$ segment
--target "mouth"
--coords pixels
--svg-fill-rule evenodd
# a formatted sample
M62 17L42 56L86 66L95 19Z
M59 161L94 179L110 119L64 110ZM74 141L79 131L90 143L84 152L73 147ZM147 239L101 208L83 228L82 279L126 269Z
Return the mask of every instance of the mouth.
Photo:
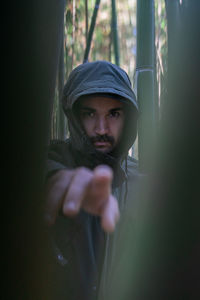
M95 142L94 145L95 149L98 151L106 153L110 151L111 147L111 143L107 142Z
M111 144L108 142L95 142L94 145L96 147L109 147Z
M110 136L104 135L102 136L97 136L91 137L91 141L95 149L102 152L110 152L111 148L112 149L114 142L114 138Z

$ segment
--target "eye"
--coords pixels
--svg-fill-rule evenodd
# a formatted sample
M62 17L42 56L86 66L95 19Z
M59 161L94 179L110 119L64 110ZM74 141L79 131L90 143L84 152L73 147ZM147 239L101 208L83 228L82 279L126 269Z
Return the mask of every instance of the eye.
M110 115L108 115L112 118L117 118L121 115L119 111L114 111L110 112Z
M95 114L93 113L95 112L87 111L83 111L81 114L83 118L93 118Z

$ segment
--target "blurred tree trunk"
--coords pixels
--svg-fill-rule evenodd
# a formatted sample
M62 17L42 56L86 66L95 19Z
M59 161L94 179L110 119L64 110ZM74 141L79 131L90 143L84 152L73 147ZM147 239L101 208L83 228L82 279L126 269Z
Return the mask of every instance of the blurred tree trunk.
M3 272L3 282L1 294L2 299L30 300L51 299L51 291L47 281L51 275L51 263L48 250L47 239L43 222L43 189L47 148L50 136L50 123L60 49L61 34L63 25L64 1L60 0L36 1L29 2L21 0L16 3L5 3L5 13L3 33L6 40L3 44L6 63L4 75L6 96L5 107L6 114L5 131L5 151L4 156L6 160L2 173L4 174L4 196L2 200L3 224L3 239L2 243L4 251L2 256L4 261Z
M130 299L144 300L148 299L161 300L173 300L182 299L195 300L200 298L199 280L200 276L200 224L199 177L200 162L199 158L200 148L199 134L200 130L199 115L199 106L200 92L199 85L200 77L199 73L200 59L199 55L200 51L200 20L199 16L200 8L200 2L193 0L187 1L183 0L180 6L180 21L176 28L168 26L169 44L172 39L174 44L169 46L167 84L167 96L163 101L163 113L160 122L160 130L155 153L156 160L153 170L147 178L139 177L139 195L135 194L134 187L130 187L130 195L134 195L128 205L127 210L124 214L120 229L121 237L117 244L113 272L107 285L109 287L108 298L117 300ZM168 10L168 24L172 17ZM173 7L175 1L168 1ZM172 14L176 14L173 9ZM131 217L130 213L135 214Z

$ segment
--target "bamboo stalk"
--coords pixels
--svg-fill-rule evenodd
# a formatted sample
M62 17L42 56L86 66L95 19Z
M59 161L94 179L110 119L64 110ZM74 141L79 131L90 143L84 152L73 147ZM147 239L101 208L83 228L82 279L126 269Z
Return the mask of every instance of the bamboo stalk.
M88 32L88 0L85 0L85 32L86 42L87 44Z
M66 119L62 108L62 104L61 102L64 85L64 34L63 37L61 45L59 62L58 75L58 104L59 102L58 111L58 138L64 140L66 137Z
M97 15L100 3L100 0L96 0L95 6L93 12L93 14L90 27L87 40L87 43L85 51L84 58L83 62L87 62L88 60L90 50L91 46L92 39L95 26L96 22Z
M119 66L120 64L119 47L118 34L117 17L116 3L115 0L112 0L112 19L111 24L113 40L114 50L115 60L115 64Z
M152 157L151 157L153 149L151 149L151 145L153 145L155 136L155 66L155 34L154 5L154 0L145 1L147 0L137 0L137 48L136 71L136 86L137 94L139 105L141 115L140 116L138 127L138 140L139 158L140 170L145 171L150 168Z

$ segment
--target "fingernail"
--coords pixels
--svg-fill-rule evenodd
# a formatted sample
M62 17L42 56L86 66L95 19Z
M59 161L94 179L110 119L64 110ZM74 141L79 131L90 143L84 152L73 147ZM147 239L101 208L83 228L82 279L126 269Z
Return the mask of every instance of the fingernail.
M68 202L67 204L67 208L71 209L75 209L75 203L73 202Z
M71 213L76 212L77 208L76 210L76 206L74 202L69 202L64 206L64 210L66 213L70 213L71 211Z

